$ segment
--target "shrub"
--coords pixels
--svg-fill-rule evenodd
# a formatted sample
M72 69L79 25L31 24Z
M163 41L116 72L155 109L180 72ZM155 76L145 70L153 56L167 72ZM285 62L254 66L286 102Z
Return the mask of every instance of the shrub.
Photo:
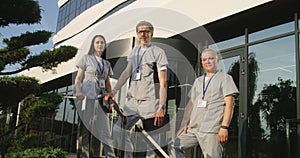
M6 157L13 158L66 158L65 151L64 151L60 148L47 147L43 148L34 148L26 149L22 151L14 151L7 154Z

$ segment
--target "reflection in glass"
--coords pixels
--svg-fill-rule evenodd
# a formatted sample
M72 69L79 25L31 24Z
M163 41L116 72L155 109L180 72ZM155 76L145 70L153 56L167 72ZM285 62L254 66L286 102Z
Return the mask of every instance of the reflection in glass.
M216 50L223 50L228 48L237 46L242 45L245 43L245 36L241 36L239 37L233 38L228 40L219 42L213 45L211 45L208 47Z
M287 37L255 45L249 47L249 54L254 54L253 59L257 64L257 74L256 85L254 89L249 89L249 95L254 94L252 99L249 98L248 113L248 127L247 134L248 132L247 145L247 157L258 157L277 158L286 157L287 153L286 145L285 132L285 120L287 119L296 118L296 76L294 36ZM254 67L249 66L249 70Z
M60 103L59 108L58 108L55 116L55 120L62 121L64 113L65 107L64 109L65 102L65 98L64 101ZM63 95L66 94L67 87L61 87L63 88L59 88L57 91L58 93Z
M235 102L235 106L232 120L230 124L229 133L229 142L225 144L224 149L224 153L223 157L226 158L237 158L238 156L238 123L239 105L238 98L236 98ZM237 87L239 88L239 68L240 70L239 56L233 56L235 57L226 58L226 57L219 62L219 71L225 72L231 75Z
M66 25L73 19L78 15L87 9L96 4L102 1L103 0L70 0L64 4L59 10L58 20L57 29L56 27L57 32Z
M251 42L263 39L263 38L267 38L273 36L274 36L285 33L292 31L294 31L294 23L293 21L288 23L287 23L270 28L264 29L264 30L249 34L249 42Z

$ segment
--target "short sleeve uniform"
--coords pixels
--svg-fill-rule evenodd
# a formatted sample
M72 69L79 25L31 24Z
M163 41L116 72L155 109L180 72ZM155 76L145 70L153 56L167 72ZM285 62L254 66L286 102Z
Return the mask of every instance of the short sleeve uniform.
M105 88L99 88L99 80L106 80L108 76L113 74L111 66L108 61L101 58L96 58L95 56L86 54L76 63L76 66L84 71L84 78L82 82L81 87L83 94L87 97L83 100L77 100L77 111L79 116L85 127L82 131L83 138L87 136L89 132L104 144L103 149L108 153L104 154L108 157L115 157L112 146L113 146L113 141L111 137L111 132L109 126L110 126L109 122L109 118L102 108L100 108L102 103L97 100L96 101L97 97L100 93L105 91ZM82 148L88 148L90 141L84 138L82 141Z
M134 81L134 79L131 79L130 87L129 91L130 93L129 95L134 98L138 100L149 100L158 99L159 86L154 84L154 67L156 63L157 67L164 66L168 64L167 58L164 51L160 48L156 46L152 45L151 46L146 49L147 50L142 51L140 46L134 48L130 55L129 55L127 60L132 62L133 64L133 70L132 74L136 73L138 67L141 73L141 79L137 81Z
M96 98L99 93L99 80L106 80L107 77L113 75L113 73L110 62L101 58L99 62L95 56L86 54L80 59L76 65L77 67L81 68L84 72L84 79L81 88L82 88L82 92L90 99L96 99Z
M207 101L207 107L197 107L197 106L202 98L203 97L203 82L204 76L197 78L194 83L190 93L190 98L194 105L194 108L191 114L191 121L189 124L189 130L192 132L210 132L217 133L219 130L221 121L222 121L225 105L224 96L234 95L235 96L239 94L239 92L231 76L225 73L221 72L217 72L213 76L208 86L207 85L208 81L205 82L206 85L204 87L207 87L203 101Z
M156 72L154 70L154 66L158 66L156 67L159 68L163 66L167 66L168 62L164 50L154 45L150 45L147 49L142 49L140 46L134 47L130 55L128 56L127 61L131 62L133 67L132 72L133 76L138 70L141 74L141 80L135 80L132 76L127 96L128 96L129 100L124 108L125 113L128 115L133 115L137 114L144 118L150 118L155 116L156 111L158 107L159 99L159 83L154 83L154 76Z

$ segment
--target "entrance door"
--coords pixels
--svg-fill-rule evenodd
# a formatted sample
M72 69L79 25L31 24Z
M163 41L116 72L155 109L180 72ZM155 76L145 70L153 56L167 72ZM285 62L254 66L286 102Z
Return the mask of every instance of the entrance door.
M240 92L240 94L235 100L235 105L233 117L230 125L229 132L229 142L225 144L224 149L224 153L223 157L226 158L238 158L242 157L244 149L242 149L243 144L245 143L244 139L246 134L244 132L243 127L246 127L246 104L242 104L243 92L245 87L243 86L245 81L244 78L246 77L244 72L243 71L243 65L245 61L240 59L244 59L243 56L243 49L239 49L235 50L226 52L222 52L222 57L219 63L219 70L229 74L232 76L235 83Z

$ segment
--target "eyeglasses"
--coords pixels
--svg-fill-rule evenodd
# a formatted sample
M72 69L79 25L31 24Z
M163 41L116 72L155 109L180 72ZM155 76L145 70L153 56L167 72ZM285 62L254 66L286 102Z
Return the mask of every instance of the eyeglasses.
M140 30L136 33L140 34L144 33L147 34L151 32L150 30Z
M207 58L202 58L203 63L204 62L208 60L208 61L212 61L218 58L214 57L209 57Z

